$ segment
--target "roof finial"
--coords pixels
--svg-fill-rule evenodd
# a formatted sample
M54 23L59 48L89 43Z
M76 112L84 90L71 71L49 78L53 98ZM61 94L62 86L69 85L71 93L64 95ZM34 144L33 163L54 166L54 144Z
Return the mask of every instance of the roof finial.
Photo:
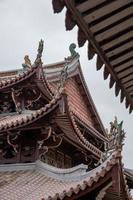
M28 55L25 55L24 60L25 61L22 65L23 69L30 69L32 66L31 61Z
M124 144L125 135L125 131L122 128L123 122L122 120L119 124L116 116L114 122L110 122L110 131L111 132L107 133L108 142L105 143L105 150L96 166L99 164L100 164L106 160L113 152L121 150L119 151L121 151Z
M25 55L24 60L25 61L22 65L24 69L30 69L34 66L35 67L41 65L42 65L42 60L41 59L43 50L44 42L42 39L39 41L38 51L37 49L38 52L37 56L35 60L34 65L31 64L31 61L28 55Z
M44 41L42 39L39 41L38 52L37 57L34 63L35 65L36 66L41 64L42 66L42 60L41 59L44 45Z
M69 50L71 54L71 57L76 57L78 55L79 57L79 54L75 51L76 45L77 44L74 43L70 44L69 49Z

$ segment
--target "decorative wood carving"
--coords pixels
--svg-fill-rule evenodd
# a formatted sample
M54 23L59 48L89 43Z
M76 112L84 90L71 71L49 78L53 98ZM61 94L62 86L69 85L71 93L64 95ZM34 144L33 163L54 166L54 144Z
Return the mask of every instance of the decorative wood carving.
M8 93L4 92L6 93L3 92L1 93L0 94L0 114L10 113L15 111L15 107L11 97L11 95L8 91Z
M51 126L50 126L46 128L41 130L41 140L40 138L37 142L38 144L38 148L40 151L40 157L42 157L42 155L46 153L49 149L53 149L59 147L62 141L63 137L63 135L61 134L56 134L55 132Z
M48 126L50 127L44 128L41 129L41 133L40 140L37 141L38 145L38 149L41 149L44 143L44 141L48 140L51 136L52 132L52 127Z
M22 88L20 89L16 89L12 88L12 94L11 92L12 96L12 99L15 105L16 109L16 111L20 114L21 113L23 108L22 105L22 99L23 101L22 96Z
M41 92L36 89L32 87L28 87L24 89L23 90L23 96L25 96L24 101L24 107L27 109L35 109L35 105L37 101L37 104L42 96L41 93Z
M7 136L7 142L13 149L15 153L18 153L18 144L13 143L18 139L18 134L14 136L10 135L10 132Z

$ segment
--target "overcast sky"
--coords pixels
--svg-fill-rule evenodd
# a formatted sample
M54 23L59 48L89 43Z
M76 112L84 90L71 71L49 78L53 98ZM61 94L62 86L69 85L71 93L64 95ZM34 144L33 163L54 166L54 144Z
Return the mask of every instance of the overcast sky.
M45 44L44 47L43 60L45 64L61 61L70 54L69 51L69 45L73 42L77 44L77 30L76 26L73 31L66 32L64 23L65 19L65 10L60 14L53 14L52 5L51 0L0 0L0 71L21 68L21 64L23 63L23 59L24 55L28 54L33 62L35 60L38 42L41 38L44 39ZM108 86L108 80L106 81L103 80L103 74L102 70L97 72L95 64L96 59L95 57L92 61L88 61L87 56L87 50L86 45L82 48L76 48L80 55L80 60L82 68L87 84L100 116L103 122L105 127L109 128L109 122L113 120L116 115L119 121L124 120L124 128L126 132L126 139L123 154L123 161L126 167L133 168L133 133L132 129L133 119L133 114L129 115L128 110L125 109L124 103L120 105L119 97L116 98L114 94L114 88L110 90Z

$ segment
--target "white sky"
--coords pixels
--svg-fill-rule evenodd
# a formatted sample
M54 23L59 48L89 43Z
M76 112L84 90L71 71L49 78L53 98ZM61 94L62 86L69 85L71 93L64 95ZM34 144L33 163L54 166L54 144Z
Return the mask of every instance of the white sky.
M70 32L66 32L64 22L65 24L65 12L58 14L53 14L52 5L51 0L0 0L0 71L21 68L21 64L23 63L23 59L24 55L28 54L33 62L34 61L36 54L38 42L41 38L44 39L45 44L43 58L44 63L52 63L63 60L65 56L66 57L70 55L69 50L69 45L73 42L77 44L77 28ZM123 154L123 161L126 167L133 168L133 131L132 133L133 114L129 115L128 110L125 109L124 103L120 104L119 96L116 98L114 94L114 88L110 90L108 86L108 80L106 81L103 80L103 74L102 70L97 72L95 64L95 57L92 61L88 61L87 56L87 50L86 45L80 49L77 47L77 51L79 52L82 69L89 89L98 111L103 122L105 127L109 127L109 122L114 120L114 116L117 116L119 121L124 120L124 128L126 132L126 139Z

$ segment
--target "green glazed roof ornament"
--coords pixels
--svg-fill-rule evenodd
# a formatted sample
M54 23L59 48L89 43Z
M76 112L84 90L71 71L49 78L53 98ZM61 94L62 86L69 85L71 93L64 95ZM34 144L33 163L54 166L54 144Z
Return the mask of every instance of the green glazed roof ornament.
M114 122L110 122L110 130L108 134L107 132L107 136L108 142L105 142L104 144L105 150L100 159L96 165L96 166L103 163L103 162L109 158L112 153L119 150L121 151L124 144L125 136L126 133L125 132L123 128L122 129L123 123L123 122L122 120L119 124L116 116Z
M71 57L76 57L78 55L79 57L79 54L75 51L76 47L76 45L77 44L74 43L70 44L69 49L69 50L71 54Z

